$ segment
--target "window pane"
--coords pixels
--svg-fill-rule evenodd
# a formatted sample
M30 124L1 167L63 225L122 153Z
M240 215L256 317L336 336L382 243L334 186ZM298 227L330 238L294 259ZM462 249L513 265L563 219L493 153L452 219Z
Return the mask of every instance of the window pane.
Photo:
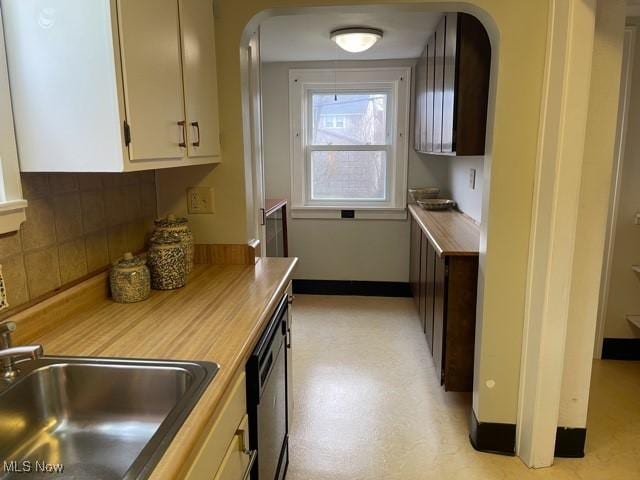
M387 145L387 107L388 93L338 93L337 98L333 94L312 94L312 128L311 139L313 145Z
M387 166L386 151L312 151L311 156L311 199L317 200L386 200L386 174Z

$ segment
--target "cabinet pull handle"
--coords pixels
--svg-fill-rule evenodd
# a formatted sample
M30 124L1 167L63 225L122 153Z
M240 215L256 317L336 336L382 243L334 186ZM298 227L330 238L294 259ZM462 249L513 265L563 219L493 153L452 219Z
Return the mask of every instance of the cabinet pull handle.
M187 136L186 127L186 121L183 120L176 123L181 127L182 133L182 139L179 144L179 147L184 148L186 147L186 134Z
M240 443L239 446L242 453L249 456L249 462L246 470L243 476L243 480L248 480L250 477L252 468L256 460L257 456L257 450L252 448L252 450L247 447L248 425L248 421L246 415L235 433L239 438Z
M254 464L257 457L257 450L253 450L243 452L248 455L249 455L249 462L246 470L243 476L243 480L248 480L250 477L252 468Z
M195 147L199 147L200 145L200 129L199 122L196 121L191 123L192 127L196 128L197 138L192 144Z

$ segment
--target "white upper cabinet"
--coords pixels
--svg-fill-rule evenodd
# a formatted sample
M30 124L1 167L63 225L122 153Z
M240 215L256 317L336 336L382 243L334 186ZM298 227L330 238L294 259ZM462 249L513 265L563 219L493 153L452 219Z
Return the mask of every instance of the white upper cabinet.
M182 58L185 94L187 129L187 145L189 157L205 157L216 156L220 155L219 136L216 60L214 49L207 46L214 44L214 22L212 5L210 0L180 0L180 8L182 51Z
M182 157L185 151L185 116L180 44L180 28L177 0L121 0L118 4L119 11L120 33L126 114L129 125L132 141L129 147L129 153L131 161Z
M128 171L163 168L219 162L217 92L213 13L212 0L1 0L19 159L22 171ZM200 139L200 147L192 145Z

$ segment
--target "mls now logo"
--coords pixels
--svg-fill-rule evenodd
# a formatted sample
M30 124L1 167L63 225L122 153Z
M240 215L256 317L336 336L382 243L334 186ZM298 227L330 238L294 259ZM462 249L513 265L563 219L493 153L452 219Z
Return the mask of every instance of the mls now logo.
M63 473L64 468L64 464L51 464L40 461L33 462L28 460L19 462L17 461L3 462L3 471L6 473L29 473L33 472L42 473Z

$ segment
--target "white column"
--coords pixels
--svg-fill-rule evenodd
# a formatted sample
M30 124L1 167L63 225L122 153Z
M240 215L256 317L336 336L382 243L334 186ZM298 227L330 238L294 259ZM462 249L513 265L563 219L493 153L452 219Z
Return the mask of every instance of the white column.
M556 429L558 422L564 359L577 218L587 119L595 22L595 0L551 0L545 90L539 138L537 170L532 221L523 343L516 446L518 454L529 467L544 467L553 464Z
M591 88L580 196L572 281L559 421L559 427L584 428L586 423L595 335L598 312L599 295L610 199L611 181L616 145L616 139L625 20L625 0L608 0L598 2L596 21Z

